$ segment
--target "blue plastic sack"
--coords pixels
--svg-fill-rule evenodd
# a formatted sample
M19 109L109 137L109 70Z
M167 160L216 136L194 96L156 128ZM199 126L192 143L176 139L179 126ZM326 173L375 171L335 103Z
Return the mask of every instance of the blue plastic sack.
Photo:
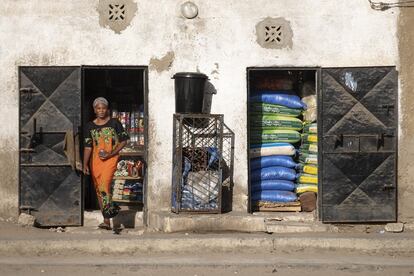
M292 191L296 188L294 182L285 180L265 180L263 181L257 182L253 182L251 186L251 191L253 192L258 191L271 190Z
M296 168L298 164L297 163L293 161L292 157L288 156L276 155L272 155L270 156L265 156L251 159L250 163L250 167L253 171L254 170L267 167L278 166L290 168Z
M280 202L293 202L297 200L297 196L294 192L286 191L267 190L263 191L260 191L252 193L252 200L255 201L261 201Z
M266 92L261 94L250 97L250 102L255 102L273 104L285 106L291 108L303 109L307 109L307 107L305 103L301 101L301 100L298 96L294 95L279 94L277 93Z
M277 180L275 179L284 180L292 180L292 181L296 179L296 171L292 169L284 167L278 166L273 166L271 167L263 168L251 171L251 180L252 182L256 182L264 180Z

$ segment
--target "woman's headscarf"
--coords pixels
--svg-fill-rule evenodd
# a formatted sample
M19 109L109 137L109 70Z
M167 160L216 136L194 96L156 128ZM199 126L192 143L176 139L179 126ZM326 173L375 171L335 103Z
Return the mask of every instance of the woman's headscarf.
M106 106L110 105L109 104L108 102L105 98L101 97L99 97L95 99L93 103L93 107L95 108L98 104L102 104Z

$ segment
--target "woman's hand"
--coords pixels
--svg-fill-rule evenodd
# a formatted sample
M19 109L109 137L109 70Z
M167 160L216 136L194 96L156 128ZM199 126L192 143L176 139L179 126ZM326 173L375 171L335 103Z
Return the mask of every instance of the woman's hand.
M86 175L90 175L90 170L88 165L85 165L83 168L83 173Z
M100 150L99 153L99 158L102 160L106 160L110 158L111 156L112 158L112 154L111 154L104 150Z

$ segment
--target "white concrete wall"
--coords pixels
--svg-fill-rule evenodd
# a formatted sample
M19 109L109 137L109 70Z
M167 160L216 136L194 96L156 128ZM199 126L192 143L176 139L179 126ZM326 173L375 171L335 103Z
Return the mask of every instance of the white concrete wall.
M137 0L138 11L130 26L119 35L99 26L98 0L2 0L0 7L0 93L1 97L0 114L2 119L0 137L0 215L17 214L18 169L17 164L18 142L18 65L148 65L152 57L162 58L167 52L173 51L175 58L171 68L161 72L152 69L149 74L149 110L150 114L149 141L149 210L168 210L170 205L172 123L174 108L174 86L170 76L179 71L200 71L209 75L218 93L213 99L212 113L224 113L226 124L232 128L236 135L235 160L235 181L234 210L247 210L246 107L246 66L324 66L328 67L394 65L398 62L397 36L397 11L378 12L371 10L367 0L278 0L241 1L237 0L195 0L199 8L199 17L193 20L187 20L180 16L179 9L183 0ZM267 17L283 17L292 23L293 35L293 49L274 50L263 49L256 43L255 24Z

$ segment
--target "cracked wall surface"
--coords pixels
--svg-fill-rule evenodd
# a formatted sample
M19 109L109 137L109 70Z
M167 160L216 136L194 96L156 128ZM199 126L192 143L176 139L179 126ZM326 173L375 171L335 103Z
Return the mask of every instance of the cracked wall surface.
M149 111L148 210L153 211L170 211L171 180L172 116L174 112L174 82L170 78L178 71L199 71L210 75L211 88L218 93L213 96L211 112L224 114L225 122L235 133L235 162L233 210L247 212L247 185L246 68L253 66L316 66L331 67L364 66L392 66L398 63L397 19L399 10L379 12L370 9L369 4L359 0L334 0L302 1L299 7L296 2L285 0L278 1L260 0L254 2L230 0L224 3L218 0L194 1L199 9L199 15L193 20L184 19L180 13L181 0L134 0L137 10L127 27L118 34L100 23L99 4L105 1L91 0L54 1L32 0L21 1L3 0L0 6L0 27L1 31L0 60L2 71L0 76L2 103L0 107L0 115L8 120L4 121L0 135L0 178L0 216L17 215L18 175L18 66L107 65L150 65L148 78L149 94ZM267 17L276 18L282 17L289 21L294 34L291 48L277 49L265 49L256 43L256 25ZM411 180L409 153L401 152L400 176L400 188L403 192L403 203L413 199L412 188L407 188ZM412 108L407 105L402 111L403 126L411 126L409 115ZM411 145L408 131L401 134L401 141ZM404 91L403 96L408 100L410 96ZM408 208L408 202L401 206Z

